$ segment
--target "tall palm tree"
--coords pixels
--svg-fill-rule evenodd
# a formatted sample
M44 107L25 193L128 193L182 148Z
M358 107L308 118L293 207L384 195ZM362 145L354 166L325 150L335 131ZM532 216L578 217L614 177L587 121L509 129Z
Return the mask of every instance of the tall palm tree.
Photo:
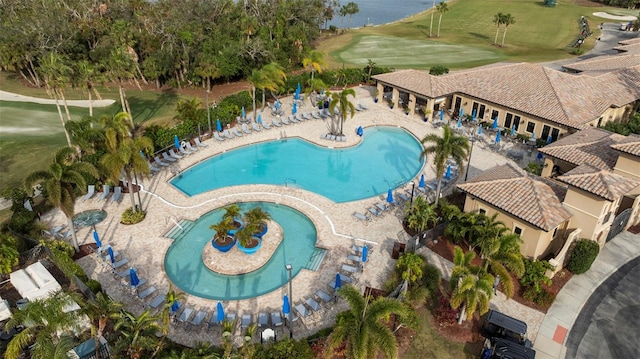
M269 81L261 86L262 94L262 110L263 112L266 105L266 89L272 92L277 92L280 88L284 86L287 78L286 73L282 67L282 66L275 62L273 62L263 66L262 71L264 75Z
M422 279L423 273L424 259L418 255L414 253L404 253L398 260L398 261L395 267L401 271L402 280L406 280L410 287L414 283L418 282Z
M439 19L438 26L437 37L439 37L440 29L441 22L443 14L449 11L449 9L447 3L444 1L443 1L436 6L436 10L439 14Z
M79 253L79 247L73 223L73 218L75 211L76 190L86 191L86 182L84 176L89 176L98 177L98 172L94 166L88 163L75 161L77 154L74 148L68 147L62 147L55 155L54 160L49 167L48 171L37 171L30 174L25 180L24 184L25 190L30 194L33 190L33 186L39 183L43 185L46 190L46 199L48 203L60 209L66 216L72 236L72 241L75 251Z
M174 302L179 302L185 298L185 294L181 292L176 292L172 284L170 284L168 293L166 294L163 309L161 313L162 325L162 332L164 336L168 335L170 320L170 316L171 308Z
M8 328L12 328L20 325L24 326L24 330L14 336L7 346L4 358L9 359L16 359L20 357L24 348L31 344L35 344L31 349L31 355L35 358L51 358L52 347L54 353L64 348L56 348L57 337L57 333L71 329L77 329L80 333L80 311L75 311L65 312L64 308L72 304L72 298L66 293L59 291L49 298L43 299L39 299L29 302L26 307L22 310L15 311L12 318L4 325Z
M437 221L437 214L433 206L430 205L425 198L421 196L417 196L414 200L412 206L406 208L406 220L409 228L410 228L418 233L425 231L430 224L435 224Z
M504 47L505 38L506 36L507 30L509 26L515 24L515 17L513 17L509 12L507 15L506 13L503 17L502 23L505 25L505 29L503 33L502 44L501 42L501 47Z
M153 150L153 144L152 140L146 137L131 137L124 133L125 130L133 131L133 127L128 127L130 122L125 119L130 119L130 115L122 112L115 115L120 120L114 119L114 123L121 124L116 128L109 128L105 129L107 153L102 157L101 162L107 172L110 179L117 183L123 173L128 185L132 211L136 213L137 209L135 202L133 183L134 176L141 175L148 175L150 171L148 163L141 153L147 153ZM140 203L140 210L143 210Z
M144 353L153 349L158 345L158 339L155 334L161 329L158 323L158 318L152 315L149 310L146 310L138 316L123 310L121 316L114 326L114 330L119 332L119 338L116 343L116 347L125 352L128 357L132 359L139 359L143 357Z
M429 37L432 37L432 33L433 21L434 11L431 11L431 17L429 31ZM436 0L433 0L432 10L436 8Z
M456 309L462 306L460 317L458 323L461 324L464 317L463 312L468 319L478 310L481 315L487 312L489 308L489 303L493 292L493 283L494 279L491 275L481 271L477 274L473 274L469 273L458 278L455 289L453 290L450 303L453 308Z
M47 90L54 99L66 138L68 146L71 146L71 142L70 137L65 125L71 119L70 115L64 94L64 88L71 75L72 71L64 57L54 52L50 52L42 57L41 63L39 68L42 73L42 76ZM62 101L66 112L66 120L62 113L60 101Z
M329 110L332 115L334 114L334 110L338 108L340 119L340 128L339 133L333 133L338 135L343 135L343 124L345 120L346 122L347 114L350 113L352 118L355 112L355 107L352 102L349 101L349 94L355 98L356 94L354 89L348 88L350 89L345 89L338 93L331 93L331 101L329 105Z
M47 341L36 344L32 350L31 355L31 359L69 359L68 352L73 349L76 345L74 338L68 334L63 334L58 337L56 341Z
M100 291L96 296L95 300L88 300L83 306L83 312L88 315L91 320L92 332L96 342L96 349L99 345L99 338L102 337L105 329L110 320L115 320L119 318L123 307L123 304L113 300L107 295Z
M363 297L355 287L348 285L338 290L338 294L346 300L349 305L350 309L337 315L336 324L327 341L328 345L325 353L327 357L331 356L334 349L346 342L346 349L348 356L354 359L364 359L374 357L378 351L382 351L387 358L397 358L398 346L392 331L383 323L391 314L400 315L405 314L406 310L402 303L392 299L381 297L371 301Z
M81 60L76 62L75 61L74 75L75 85L78 85L83 88L87 92L89 104L89 116L93 117L92 93L94 93L99 100L101 100L101 96L94 84L97 81L101 79L102 75L93 64L86 60Z
M310 50L307 54L307 56L303 58L302 64L305 69L309 69L311 72L311 82L313 82L315 72L322 73L325 68L327 67L327 63L324 59L324 55L320 52L315 50Z
M500 27L503 23L504 16L505 15L500 12L498 12L498 13L494 15L493 22L497 27L495 36L494 41L494 45L497 45L497 39L499 32Z
M460 169L460 173L464 172L464 160L468 157L468 153L470 149L469 140L464 136L458 135L448 126L444 126L442 138L436 134L430 134L424 137L421 142L425 147L420 155L422 160L431 154L435 154L433 162L436 168L436 176L438 180L436 191L436 197L435 204L437 205L439 200L442 187L442 181L449 158L453 159Z

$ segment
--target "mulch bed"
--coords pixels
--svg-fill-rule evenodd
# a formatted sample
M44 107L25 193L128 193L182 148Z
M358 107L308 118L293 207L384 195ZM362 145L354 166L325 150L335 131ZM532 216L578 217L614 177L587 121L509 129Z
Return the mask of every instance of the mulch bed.
M74 254L73 259L75 261L88 255L94 254L97 249L97 245L94 243L90 244L86 244L79 247L80 251L79 252Z
M516 276L512 274L512 276L514 287L514 295L512 299L524 305L542 312L546 313L549 307L544 307L532 302L528 301L523 298L524 288ZM556 296L562 288L568 281L572 277L572 273L565 269L563 269L556 274L552 280L552 285L548 286L543 284L542 287ZM437 243L431 242L428 246L430 249L442 257L451 261L453 260L453 252L455 245L449 241L441 238ZM481 265L482 261L477 255L472 262L473 265ZM469 249L464 246L461 246L465 252Z

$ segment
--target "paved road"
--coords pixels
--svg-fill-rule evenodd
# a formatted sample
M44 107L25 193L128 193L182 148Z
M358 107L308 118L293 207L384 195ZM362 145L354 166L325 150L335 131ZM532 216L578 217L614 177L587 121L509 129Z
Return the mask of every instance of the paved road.
M635 358L640 358L640 345L637 340L640 335L640 265L640 256L625 264L599 286L586 303L576 320L568 336L566 358L596 358L600 359Z

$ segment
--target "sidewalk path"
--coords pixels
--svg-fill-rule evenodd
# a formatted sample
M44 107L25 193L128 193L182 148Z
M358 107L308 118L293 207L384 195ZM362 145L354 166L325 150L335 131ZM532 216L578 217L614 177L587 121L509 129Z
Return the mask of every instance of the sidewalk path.
M617 272L623 265L640 256L640 236L625 231L607 243L592 265L589 271L581 275L574 275L560 292L544 318L534 346L537 352L537 358L541 359L562 358L568 357L567 352L567 335L571 330L570 337L574 332L574 323L583 309L588 310L585 305L592 295L605 280ZM604 340L595 344L597 345L604 344ZM574 341L580 342L583 338L578 338ZM572 348L571 352L575 353L577 348ZM633 294L637 299L637 292Z

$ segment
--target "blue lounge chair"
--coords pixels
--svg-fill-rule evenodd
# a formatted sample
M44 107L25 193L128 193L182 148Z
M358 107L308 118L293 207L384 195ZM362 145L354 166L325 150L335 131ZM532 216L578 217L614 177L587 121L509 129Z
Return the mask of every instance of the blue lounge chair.
M259 313L258 316L258 326L260 327L264 327L268 326L269 319L269 315L266 313Z
M288 121L292 123L296 123L300 122L292 115L289 115L287 119L290 120Z
M220 137L219 133L218 132L214 132L214 138L219 141L221 142L225 140L224 138Z
M182 155L189 155L193 153L191 152L185 148L186 147L186 143L185 143L185 147L182 146L179 147L178 150Z
M246 134L250 134L251 132L251 131L247 126L247 124L243 123L241 126L241 130Z
M192 308L185 308L178 319L178 321L182 323L186 323L190 318L193 313L194 309Z
M280 127L283 125L279 122L278 118L274 118L273 120L272 118L272 122L275 127Z
M277 327L283 324L282 319L280 312L273 312L270 314L271 318L271 322L273 326Z
M236 127L235 126L232 130L233 135L235 135L237 137L241 137L243 136L241 132L240 133Z
M154 162L158 165L164 167L168 167L169 165L168 163L164 162L157 156L154 157Z
M167 152L163 152L162 155L164 160L168 161L169 162L176 162L177 160L177 158L174 158L170 156Z
M171 149L169 152L169 154L172 158L177 159L181 159L184 157L175 153L174 149Z
M154 298L150 305L154 309L158 307L163 303L164 303L166 295L165 294L161 294Z
M254 122L252 122L252 129L257 132L261 131L261 129L259 125L260 124L258 124Z
M143 291L137 294L140 299L144 299L152 294L158 290L154 287L152 286L150 287L149 287Z
M241 329L244 329L250 326L252 322L252 315L250 314L243 314L241 320Z
M194 317L193 320L188 323L196 327L200 326L206 316L206 311L198 311Z
M104 185L102 195L98 198L101 200L106 200L110 194L110 186L108 185Z
M114 188L114 193L111 199L114 202L119 202L120 198L121 200L122 192L122 187L118 186Z
M261 123L261 124L263 128L267 130L271 129L271 125L269 125L269 124L266 120Z
M193 152L197 152L198 150L198 148L192 146L190 142L188 142L186 143L186 147L189 151Z
M92 198L95 193L95 185L90 185L89 184L87 193L84 197L83 195L83 201L85 201L91 198Z
M207 147L208 145L204 143L201 142L199 137L196 137L194 140L197 146L202 147Z

